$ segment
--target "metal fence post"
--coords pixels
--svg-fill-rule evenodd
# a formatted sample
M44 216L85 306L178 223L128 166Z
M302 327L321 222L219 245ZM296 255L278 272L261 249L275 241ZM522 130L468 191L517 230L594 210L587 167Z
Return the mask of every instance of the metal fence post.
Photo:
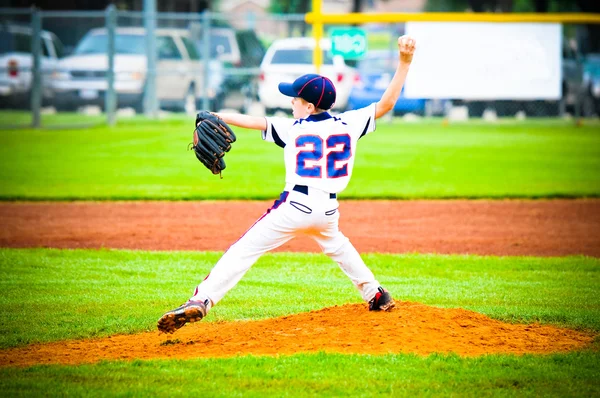
M211 16L209 11L204 11L202 14L203 38L202 47L203 73L202 102L202 107L205 111L209 109L208 89L208 83L210 78L209 74L210 52L210 46Z
M32 28L32 41L31 45L32 51L32 69L31 96L32 126L38 129L41 125L42 86L41 53L42 53L41 42L41 17L40 12L37 8L32 8L31 20Z
M156 40L155 33L157 20L156 7L156 0L144 0L144 17L146 33L146 40L147 46L146 50L147 58L147 71L146 82L144 90L144 111L147 116L155 118L158 116L158 108L156 88L157 62Z
M107 118L107 124L111 126L115 125L116 119L116 94L114 85L115 77L114 68L115 38L116 16L116 7L111 3L106 9L106 15L105 20L107 32L107 37L108 41L107 50L108 65L107 72L107 88L105 96L105 110Z

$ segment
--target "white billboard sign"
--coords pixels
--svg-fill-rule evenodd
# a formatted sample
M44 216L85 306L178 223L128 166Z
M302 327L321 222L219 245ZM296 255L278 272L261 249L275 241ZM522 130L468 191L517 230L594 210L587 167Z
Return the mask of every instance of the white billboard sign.
M413 98L447 98L481 100L504 99L508 100L559 99L561 95L561 86L562 28L560 24L510 23L470 23L410 22L406 25L406 32L417 40L417 48L406 83L405 96Z

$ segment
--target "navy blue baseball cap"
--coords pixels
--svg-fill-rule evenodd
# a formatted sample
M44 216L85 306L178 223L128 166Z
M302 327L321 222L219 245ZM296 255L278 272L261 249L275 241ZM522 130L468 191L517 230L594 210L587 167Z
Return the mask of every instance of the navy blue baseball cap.
M295 97L299 97L312 104L317 108L327 110L331 108L335 102L336 98L336 90L331 80L323 76L316 74L307 74L298 78L292 83L280 83L278 87L280 92L286 96Z

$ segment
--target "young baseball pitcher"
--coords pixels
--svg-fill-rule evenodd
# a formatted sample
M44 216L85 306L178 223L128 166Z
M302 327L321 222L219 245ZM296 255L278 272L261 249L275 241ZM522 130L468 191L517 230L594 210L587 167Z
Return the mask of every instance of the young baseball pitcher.
M347 237L338 228L339 215L337 195L346 188L351 178L358 140L376 129L376 120L392 110L401 93L415 50L415 40L407 36L398 37L399 63L391 82L379 101L361 109L345 112L333 117L327 111L335 104L336 88L328 78L315 74L302 75L292 83L280 83L279 91L291 99L293 118L259 117L237 114L216 114L228 124L262 131L262 138L283 148L286 174L285 187L279 198L250 228L244 235L227 250L204 280L197 286L193 295L185 304L164 314L158 321L158 331L171 333L188 323L198 321L234 287L261 255L282 245L299 234L307 234L317 242L325 254L334 260L351 280L367 303L369 310L388 310L395 305L389 292L382 288Z

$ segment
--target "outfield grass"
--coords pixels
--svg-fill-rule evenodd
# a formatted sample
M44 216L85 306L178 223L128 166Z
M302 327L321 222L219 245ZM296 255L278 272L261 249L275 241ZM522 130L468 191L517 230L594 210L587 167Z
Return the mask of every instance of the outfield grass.
M284 186L284 168L281 148L261 140L259 132L238 129L238 140L226 158L227 166L223 180L207 171L186 148L191 139L192 122L179 118L157 121L137 118L120 122L116 127L97 126L84 129L0 130L0 200L143 199L269 199L277 196ZM572 122L502 122L494 125L479 122L444 125L439 121L412 123L397 121L391 123L379 122L377 132L362 139L358 150L354 177L341 198L528 198L551 197L599 197L600 192L600 124L591 122L581 127L575 127Z
M404 354L378 356L329 354L322 353L275 357L244 356L224 359L107 361L95 364L75 366L43 365L26 368L0 368L0 386L6 396L192 396L441 396L593 396L599 394L600 350L598 338L592 348L581 352L538 356L490 355L474 358L461 358L455 355L433 355L426 357ZM0 249L0 273L3 293L0 297L3 321L0 325L0 347L5 348L37 342L154 330L156 319L166 310L183 302L216 261L221 253L171 252L152 252L107 250ZM443 307L461 307L481 312L497 319L512 322L538 322L600 332L600 260L586 257L549 258L410 255L370 255L364 257L379 278L398 298ZM336 265L323 255L276 253L265 255L203 322L239 319L257 319L301 312L333 305L360 301L358 294Z
M304 354L278 358L250 356L224 359L201 359L181 361L159 361L105 362L94 365L70 366L40 366L24 369L8 368L0 369L0 383L6 396L114 396L275 397L335 397L430 396L479 397L483 396L590 397L600 394L598 379L600 364L597 353L584 352L546 356L516 356L493 355L476 358L435 355L425 358L409 355L370 356L366 355Z

